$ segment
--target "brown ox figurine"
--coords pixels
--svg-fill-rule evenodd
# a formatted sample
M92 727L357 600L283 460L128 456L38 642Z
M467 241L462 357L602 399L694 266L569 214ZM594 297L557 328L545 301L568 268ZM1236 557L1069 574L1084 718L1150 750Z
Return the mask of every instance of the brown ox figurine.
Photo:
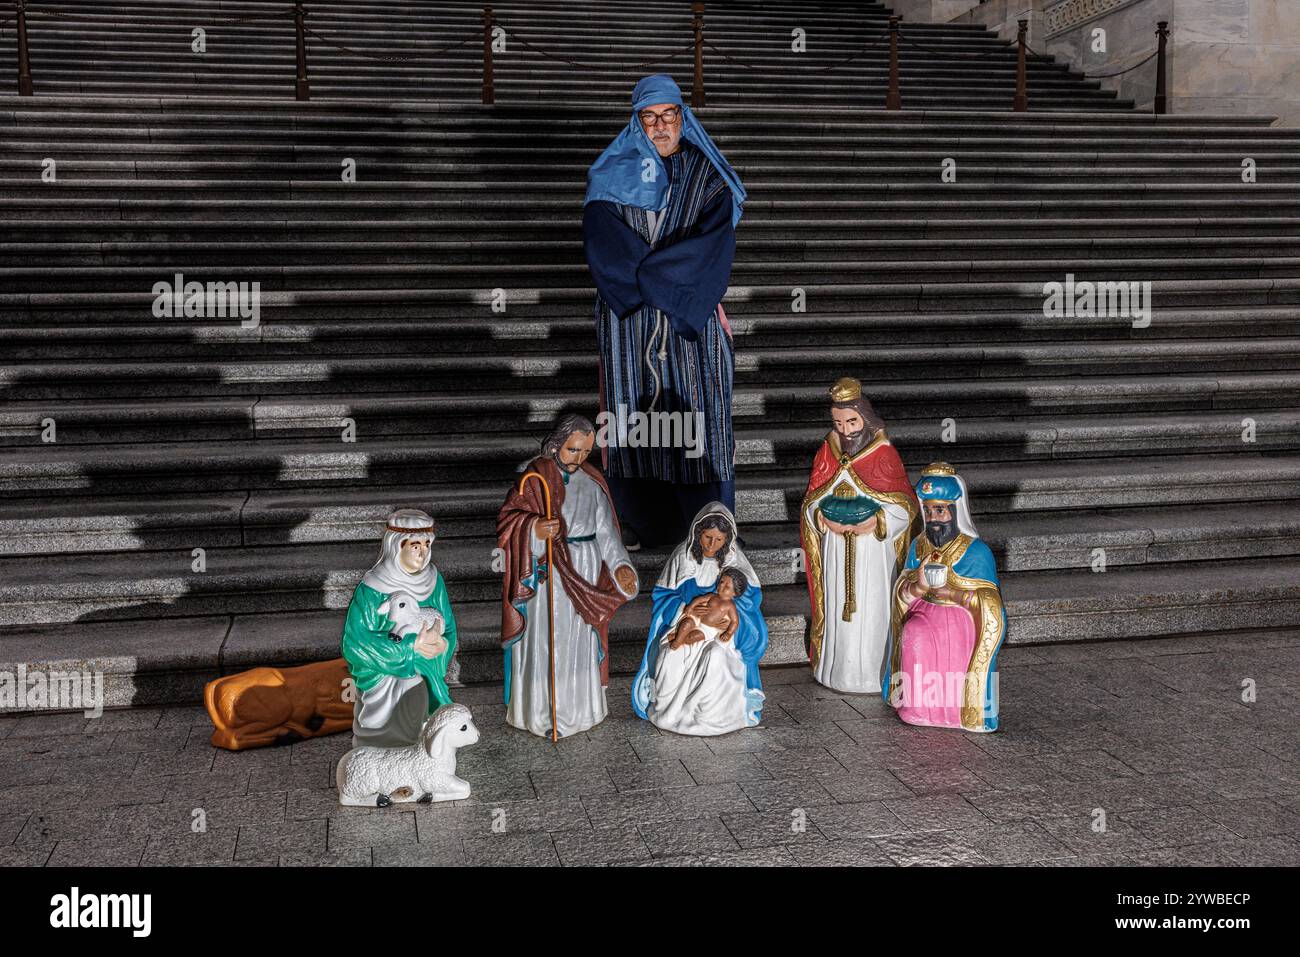
M212 745L234 751L270 745L278 745L350 730L353 719L353 705L343 700L343 685L349 678L349 670L343 658L291 668L260 667L211 681L205 687L205 705L215 727L211 740Z

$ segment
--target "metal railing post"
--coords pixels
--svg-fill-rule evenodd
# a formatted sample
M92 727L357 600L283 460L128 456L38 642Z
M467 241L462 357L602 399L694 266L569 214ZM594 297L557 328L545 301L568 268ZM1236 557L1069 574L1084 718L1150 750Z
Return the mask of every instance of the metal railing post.
M888 25L890 40L889 82L885 110L901 110L900 72L899 67L899 45L898 47L900 16L890 16Z
M294 5L295 34L296 38L296 56L297 66L295 91L296 99L302 101L309 100L310 95L307 71L305 32L305 12L301 0L295 0Z
M482 103L488 105L494 104L494 73L492 43L492 35L494 27L494 14L491 5L485 5L483 9L483 50Z
M16 0L16 26L18 49L18 78L19 94L23 96L33 96L33 87L30 66L28 41L25 16L25 0Z
M691 100L692 109L697 109L705 105L705 95L703 69L703 21L705 5L701 0L696 0L692 3L694 42L694 73Z
M1024 112L1028 110L1026 53L1028 20L1022 18L1018 23L1017 47L1018 45L1016 87L1013 107L1013 111Z
M1164 115L1167 111L1167 90L1166 83L1167 61L1167 41L1169 36L1168 21L1159 21L1157 25L1158 44L1156 85L1153 109L1156 115Z

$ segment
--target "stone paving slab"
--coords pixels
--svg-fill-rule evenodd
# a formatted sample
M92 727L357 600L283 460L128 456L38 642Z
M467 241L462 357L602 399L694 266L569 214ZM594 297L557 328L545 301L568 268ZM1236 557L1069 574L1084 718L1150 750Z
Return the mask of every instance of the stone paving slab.
M475 788L468 801L377 810L340 807L333 786L334 765L350 744L347 734L236 754L211 747L209 721L201 706L107 711L97 720L63 713L0 717L0 866L273 865L338 866L901 866L913 865L1178 866L1300 865L1300 768L1295 727L1300 701L1282 679L1300 673L1300 643L1269 636L1257 643L1232 635L1113 644L1007 648L1002 655L1003 729L992 736L904 726L876 696L845 695L816 685L804 667L765 671L768 702L764 726L716 738L686 738L663 733L630 713L627 678L610 682L610 718L592 731L553 744L505 725L498 686L460 688L456 696L474 709L482 741L460 753L460 772ZM1242 700L1242 681L1256 679L1255 701Z

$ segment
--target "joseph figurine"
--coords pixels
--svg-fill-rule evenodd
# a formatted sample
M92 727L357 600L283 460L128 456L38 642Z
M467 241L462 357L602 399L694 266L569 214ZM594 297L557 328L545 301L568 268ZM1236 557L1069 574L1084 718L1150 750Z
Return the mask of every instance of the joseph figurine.
M595 443L595 428L589 420L572 414L561 419L543 445L542 454L527 464L524 473L537 472L549 491L552 518L546 518L546 498L536 479L511 489L497 517L497 545L504 557L501 637L504 649L506 719L513 726L545 737L552 732L552 700L547 576L553 576L554 606L554 726L558 736L576 735L598 724L607 715L606 694L609 673L608 630L613 612L637 594L638 580L621 540L619 525L603 477L587 460ZM555 568L546 565L548 540Z

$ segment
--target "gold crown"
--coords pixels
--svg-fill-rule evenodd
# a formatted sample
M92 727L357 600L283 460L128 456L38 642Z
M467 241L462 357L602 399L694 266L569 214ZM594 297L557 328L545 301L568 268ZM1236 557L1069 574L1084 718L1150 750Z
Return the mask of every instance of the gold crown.
M956 468L945 462L935 462L923 469L921 474L924 476L956 476Z
M833 402L841 403L854 401L862 397L861 383L856 379L851 377L841 377L831 387L829 392Z

